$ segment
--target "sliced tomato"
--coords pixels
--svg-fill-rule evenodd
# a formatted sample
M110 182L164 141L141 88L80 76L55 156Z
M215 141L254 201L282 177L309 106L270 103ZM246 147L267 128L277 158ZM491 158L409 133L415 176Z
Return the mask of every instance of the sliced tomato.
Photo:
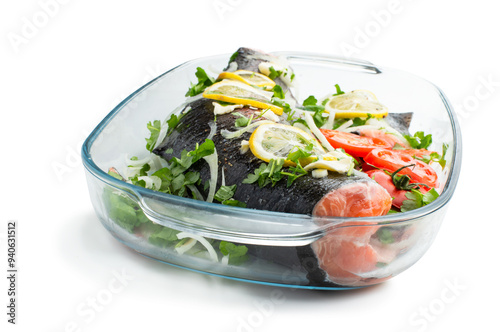
M391 148L391 145L381 139L369 137L365 137L354 134L338 131L336 130L320 129L323 134L331 145L335 148L340 148L344 149L347 153L355 157L363 157L367 155L370 151L376 148Z
M364 157L364 161L378 168L390 171L391 173L399 169L404 166L414 164L414 166L405 168L397 174L408 175L411 179L410 183L422 183L432 187L437 187L437 173L427 164L415 159L410 155L399 150L378 149L374 149Z
M426 149L406 149L402 150L395 150L395 151L408 154L415 158L415 157L422 158L425 156L430 156L430 154L434 153L434 151L430 151Z
M385 132L381 130L375 129L373 129L363 128L358 131L362 137L370 137L379 139L387 143L391 148L395 146L397 144L401 146L406 148L410 148L409 144L405 141L399 138L395 135L388 133Z

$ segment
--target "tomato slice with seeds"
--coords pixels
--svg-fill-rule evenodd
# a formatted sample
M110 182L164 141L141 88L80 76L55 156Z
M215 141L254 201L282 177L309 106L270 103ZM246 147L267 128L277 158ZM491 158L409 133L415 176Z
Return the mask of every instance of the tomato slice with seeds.
M437 174L432 167L425 163L415 159L409 154L397 150L379 149L374 149L364 157L365 162L378 168L386 170L392 173L404 166L413 164L415 166L402 169L398 174L407 175L411 178L411 183L422 183L432 187L437 187Z
M368 137L377 138L386 142L390 145L391 148L395 146L396 144L401 146L405 148L409 148L410 147L408 143L402 140L395 135L393 134L387 133L381 130L373 129L361 128L359 132L361 136Z
M319 129L323 134L331 145L335 148L340 148L344 149L347 153L355 157L364 157L371 151L376 148L391 148L391 145L385 141L378 138L361 136L354 134L339 131L335 130L323 129Z

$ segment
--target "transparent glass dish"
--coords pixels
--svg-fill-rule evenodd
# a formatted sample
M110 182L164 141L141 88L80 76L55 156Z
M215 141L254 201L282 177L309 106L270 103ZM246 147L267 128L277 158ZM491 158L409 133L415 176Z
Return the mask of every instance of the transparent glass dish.
M326 217L318 218L308 215L290 214L233 207L165 194L129 184L107 174L109 167L124 169L126 158L147 156L145 137L150 137L146 125L150 121L167 119L186 99L184 95L190 83L196 81L195 72L197 67L205 68L213 77L226 66L229 55L214 56L190 61L172 69L148 83L129 96L109 113L88 137L83 146L82 153L91 200L97 215L104 226L115 238L143 255L177 266L196 271L245 281L282 286L315 289L347 289L377 284L393 277L410 267L427 251L436 236L457 183L461 162L461 137L456 116L442 91L434 85L416 76L396 70L378 67L368 62L313 54L280 52L274 54L287 58L296 75L297 87L294 94L300 101L310 95L321 96L331 93L337 83L346 91L364 89L374 92L382 103L393 113L414 112L409 132L422 131L432 134L434 142L430 149L440 152L442 143L449 143L446 168L440 173L440 196L430 204L412 211L378 217L356 218ZM352 272L341 271L317 260L311 253L330 241L339 240L343 245L334 247L322 257L336 257L344 246L354 245L371 234L371 245L389 256L388 260L368 269ZM216 251L211 255L202 245L180 254L174 246L151 237L159 231L179 231L206 239ZM247 259L233 264L219 249L221 240L248 247ZM384 242L374 236L382 233L389 236ZM354 255L347 264L358 264Z

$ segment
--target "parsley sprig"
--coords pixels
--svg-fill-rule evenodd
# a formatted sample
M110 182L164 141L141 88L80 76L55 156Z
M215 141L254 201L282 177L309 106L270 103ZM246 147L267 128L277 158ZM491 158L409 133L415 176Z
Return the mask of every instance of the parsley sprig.
M401 208L401 212L405 212L419 208L429 204L435 200L439 197L439 193L433 188L424 194L419 190L413 189L405 195L407 199L403 201Z
M404 135L404 136L409 143L412 148L417 149L427 149L430 145L432 142L432 134L424 135L426 134L422 131L417 131L413 136L409 135Z
M446 165L446 161L444 158L446 154L448 148L448 144L444 143L443 144L442 149L442 153L441 155L436 152L433 152L428 155L425 155L421 157L415 157L415 159L420 160L428 164L432 161L433 162L437 162L441 165L442 169L444 169Z
M216 80L212 77L208 76L205 71L205 70L200 67L197 67L197 70L195 74L198 79L198 80L197 84L191 83L190 89L186 92L185 96L195 96L201 93L208 87L215 83Z
M314 146L315 144L311 143L304 148L294 148L286 158L271 159L268 164L262 163L259 168L255 169L253 174L250 174L244 179L242 183L258 183L259 187L264 187L270 184L274 187L278 182L287 177L287 187L290 187L296 179L309 173L302 167L301 162L304 158L311 157ZM291 160L295 165L284 169L283 167L285 160Z

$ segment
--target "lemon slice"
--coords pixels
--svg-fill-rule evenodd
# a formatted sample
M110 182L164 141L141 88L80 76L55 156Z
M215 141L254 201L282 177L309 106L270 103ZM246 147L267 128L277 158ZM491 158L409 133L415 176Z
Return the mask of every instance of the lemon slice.
M373 117L381 118L384 117L388 114L388 109L378 101L376 97L372 92L365 90L353 90L352 92L330 97L325 105L325 110L328 112L335 112L336 117L341 118L367 117L369 113Z
M218 76L218 80L221 79L230 79L239 81L245 83L249 85L253 85L259 87L263 87L270 90L277 84L273 80L266 76L252 71L244 70L238 70L234 72L223 72Z
M275 114L280 115L284 112L281 107L271 104L271 99L274 93L259 89L238 81L225 79L206 88L202 97L210 99L237 104L242 104L262 109L271 109Z
M312 143L313 145L312 155L308 157L299 160L302 166L306 165L318 159L317 156L326 152L316 139L306 132L299 128L287 125L274 123L267 123L259 126L252 134L249 140L249 147L253 154L258 158L264 161L268 162L272 159L276 159L281 158L286 159L290 152L297 151L298 148L304 149ZM285 160L284 166L293 166L296 164L289 160Z

